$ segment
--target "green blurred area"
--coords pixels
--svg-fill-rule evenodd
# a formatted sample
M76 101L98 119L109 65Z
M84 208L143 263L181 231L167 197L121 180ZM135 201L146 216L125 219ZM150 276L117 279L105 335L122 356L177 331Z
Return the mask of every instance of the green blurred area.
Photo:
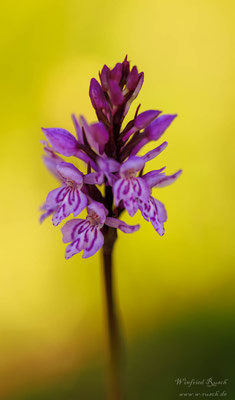
M174 1L134 0L114 2L92 0L88 2L74 1L17 1L12 0L1 5L1 63L0 67L1 91L1 146L0 150L1 198L0 343L0 399L15 400L63 400L104 398L105 364L105 332L100 261L99 254L85 261L79 256L65 262L60 229L55 229L49 220L39 227L38 210L48 192L57 186L41 162L42 149L39 142L43 137L39 127L63 127L74 133L70 116L72 112L84 114L91 122L95 117L88 95L89 81L105 63L111 66L128 55L132 63L145 72L145 81L140 95L141 109L159 109L166 113L179 113L165 137L170 146L147 168L156 169L166 165L168 174L183 168L183 175L174 186L157 191L153 194L166 205L169 217L164 238L158 237L151 225L141 219L139 214L132 219L124 214L125 222L141 223L141 230L132 235L120 234L115 251L115 271L126 349L123 377L128 399L176 399L179 391L173 380L181 376L201 378L229 379L228 398L235 397L234 389L231 384L234 374L234 197L234 82L234 15L235 7L232 1Z
M159 398L168 400L180 398L179 393L206 393L210 399L209 394L218 391L227 393L226 398L233 399L235 395L234 344L235 327L234 322L234 312L232 318L229 312L220 312L223 310L191 310L186 316L160 329L154 324L152 332L143 334L127 347L124 353L122 367L122 382L124 398L136 400L147 399L152 400ZM63 379L57 380L51 385L42 385L38 388L28 389L18 397L12 397L16 400L58 400L95 399L100 400L105 398L105 373L103 363L92 363L87 367L64 376ZM223 386L209 387L205 385L200 386L194 385L189 389L183 384L177 384L177 380L186 378L189 380L193 379L217 382L228 378L228 383Z

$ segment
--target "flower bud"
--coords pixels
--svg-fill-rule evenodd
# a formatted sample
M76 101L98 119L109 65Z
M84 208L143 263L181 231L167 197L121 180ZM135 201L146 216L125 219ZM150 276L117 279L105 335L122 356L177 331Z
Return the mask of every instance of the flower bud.
M78 143L74 136L71 133L64 129L58 128L42 128L42 130L46 137L50 145L52 146L54 150L64 156L74 156L78 148Z
M174 119L177 115L178 114L170 115L171 114L167 115L167 114L159 117L148 126L145 130L145 134L148 138L150 140L158 140L169 126Z

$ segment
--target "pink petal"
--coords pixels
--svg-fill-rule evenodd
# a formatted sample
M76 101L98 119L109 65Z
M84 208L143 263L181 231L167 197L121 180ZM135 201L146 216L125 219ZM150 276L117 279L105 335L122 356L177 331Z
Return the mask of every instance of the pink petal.
M48 193L46 200L46 209L49 210L54 209L59 206L64 199L68 192L68 188L66 185L59 188L55 189Z
M125 222L118 219L117 218L107 217L105 223L108 226L120 229L122 232L127 233L132 233L136 231L140 228L140 225L132 225L132 226L125 223Z
M132 217L135 215L138 210L138 206L137 202L135 198L131 198L127 200L124 200L123 202L124 206L126 209L129 215Z
M90 131L94 141L99 144L103 144L103 145L107 143L109 139L109 133L106 128L104 124L102 122L98 122L90 125Z
M161 222L156 218L151 218L150 221L152 224L154 228L160 236L163 236L165 232L164 226L162 222Z
M148 200L150 196L150 189L147 183L142 178L138 177L134 179L133 180L133 187L136 197L137 198L141 198L144 202L144 200Z
M87 258L92 256L103 246L104 242L104 237L100 230L97 226L94 226L89 229L86 232L84 236L84 250L82 258Z
M153 120L157 118L157 117L161 112L162 111L153 110L150 110L143 112L136 117L135 120L134 124L135 126L138 130L146 128Z
M58 128L42 128L42 130L50 144L56 152L57 152L65 156L72 156L75 154L78 147L78 143L74 136L71 133L64 129Z
M95 201L93 201L87 206L88 214L91 213L91 216L93 212L94 213L98 215L99 217L100 224L104 224L106 217L108 213L108 211L103 204Z
M57 164L57 169L61 176L66 180L70 180L78 185L82 186L83 182L83 176L82 174L73 164L65 162L62 162Z
M149 140L148 139L144 137L140 142L135 145L131 151L130 155L133 156L137 154L143 146L149 142Z
M161 222L166 222L167 218L167 214L164 204L162 203L158 200L152 197L151 198L151 199L154 204L157 211L158 219Z
M158 118L147 127L145 131L146 136L150 139L148 140L158 140L169 126L175 118L178 115L176 114L172 115L168 114L170 115L163 115Z
M104 181L104 173L102 172L97 172L99 173L93 172L84 176L84 183L89 184L96 184L101 185Z
M119 171L120 167L120 163L117 161L111 158L104 158L98 157L97 159L97 163L100 169L104 171L102 172L115 172Z
M56 226L64 219L68 217L72 212L74 216L76 216L86 207L87 203L87 199L83 192L79 190L69 189L69 190L63 201L60 206L55 212L52 219L53 224Z
M66 222L62 228L61 229L63 236L63 243L68 243L77 239L79 235L80 234L90 226L89 222L83 219L73 219L71 220Z
M81 125L84 130L86 137L87 140L92 149L99 153L99 144L94 138L92 132L91 126L89 125L88 124L86 120L83 116L80 116L80 121Z
M65 259L69 259L70 258L74 255L79 253L83 248L83 241L81 241L81 238L78 238L78 239L74 241L66 247L65 254Z
M168 176L163 176L162 179L158 180L158 182L153 186L158 188L167 186L175 182L178 177L182 174L182 170L179 170L179 171L172 175Z
M126 199L130 198L133 192L133 190L130 179L126 179L122 178L116 181L113 187L113 192L116 206L118 206L121 200L126 198Z
M151 189L156 183L157 183L162 180L162 179L165 175L165 173L160 173L165 170L166 167L164 167L158 170L154 170L149 172L142 176L142 177Z
M48 170L55 176L58 180L63 181L61 176L60 176L56 167L58 163L59 162L63 161L62 157L61 160L59 157L59 161L53 158L45 156L43 156L43 161Z
M124 112L124 116L128 113L131 103L133 102L138 95L141 88L143 84L144 78L144 74L143 72L139 74L139 78L138 83L131 97L127 103L126 104Z
M147 162L153 159L157 156L167 147L168 143L166 142L162 143L161 145L145 154L142 158L144 161L145 162Z
M128 160L123 163L120 168L120 175L121 177L125 177L125 173L129 171L129 170L133 170L137 172L143 168L145 164L143 157L131 156Z
M83 134L80 126L76 116L75 114L72 114L72 118L75 128L78 140L78 141L80 144L84 144L83 138Z

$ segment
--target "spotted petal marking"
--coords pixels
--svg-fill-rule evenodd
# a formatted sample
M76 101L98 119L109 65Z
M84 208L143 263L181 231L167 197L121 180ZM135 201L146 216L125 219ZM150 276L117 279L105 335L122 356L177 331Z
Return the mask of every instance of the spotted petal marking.
M134 216L138 209L138 205L135 199L140 199L143 201L147 201L150 195L150 190L147 184L142 178L137 177L135 178L130 178L128 179L122 178L117 181L114 186L114 194L116 206L118 206L121 200L123 200L123 204L130 216Z
M147 202L143 202L140 200L138 200L138 205L144 219L151 222L154 228L161 237L165 232L163 223L167 220L167 214L164 205L159 201L151 196Z
M83 250L83 258L87 258L93 255L102 247L104 242L104 238L98 226L99 225L92 225L89 221L85 220L71 220L66 223L62 229L63 237L63 241L67 243L72 240L72 242L67 246L65 254L65 258L68 259Z
M67 188L67 192L63 200L58 208L55 212L52 219L53 225L56 226L64 219L67 218L72 212L75 217L86 207L87 203L87 199L83 192L79 191L81 190L71 188Z

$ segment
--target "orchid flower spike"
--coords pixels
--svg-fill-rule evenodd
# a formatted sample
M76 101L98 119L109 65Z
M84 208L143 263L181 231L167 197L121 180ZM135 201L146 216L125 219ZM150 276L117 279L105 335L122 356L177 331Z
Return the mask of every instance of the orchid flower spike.
M136 66L130 68L130 64L126 57L122 63L118 63L111 69L105 64L99 75L100 83L96 78L91 79L89 92L91 103L97 115L97 121L89 124L83 116L72 115L76 136L66 130L59 128L41 128L47 141L42 141L45 153L43 159L47 168L59 182L59 187L49 192L42 207L41 222L51 215L53 224L57 226L65 219L73 215L74 218L67 221L62 228L63 242L68 243L65 254L66 260L83 250L83 258L91 257L104 245L105 239L111 231L120 230L125 233L133 233L139 229L139 225L128 225L118 218L125 209L132 218L139 210L145 220L150 222L161 237L165 231L164 224L167 219L167 213L164 205L152 195L153 189L169 185L179 177L182 171L180 170L171 175L165 175L165 167L158 170L154 170L144 174L144 169L147 163L159 155L167 147L167 142L163 142L152 150L143 155L139 155L139 151L148 143L159 140L176 117L176 114L163 114L158 109L145 110L139 113L139 105L132 120L127 123L123 123L131 105L138 95L144 81L144 72L139 72ZM87 174L82 173L76 166L76 159L82 160L86 164ZM86 209L87 213L85 219L77 218L81 212ZM99 190L101 185L105 187L104 191Z

